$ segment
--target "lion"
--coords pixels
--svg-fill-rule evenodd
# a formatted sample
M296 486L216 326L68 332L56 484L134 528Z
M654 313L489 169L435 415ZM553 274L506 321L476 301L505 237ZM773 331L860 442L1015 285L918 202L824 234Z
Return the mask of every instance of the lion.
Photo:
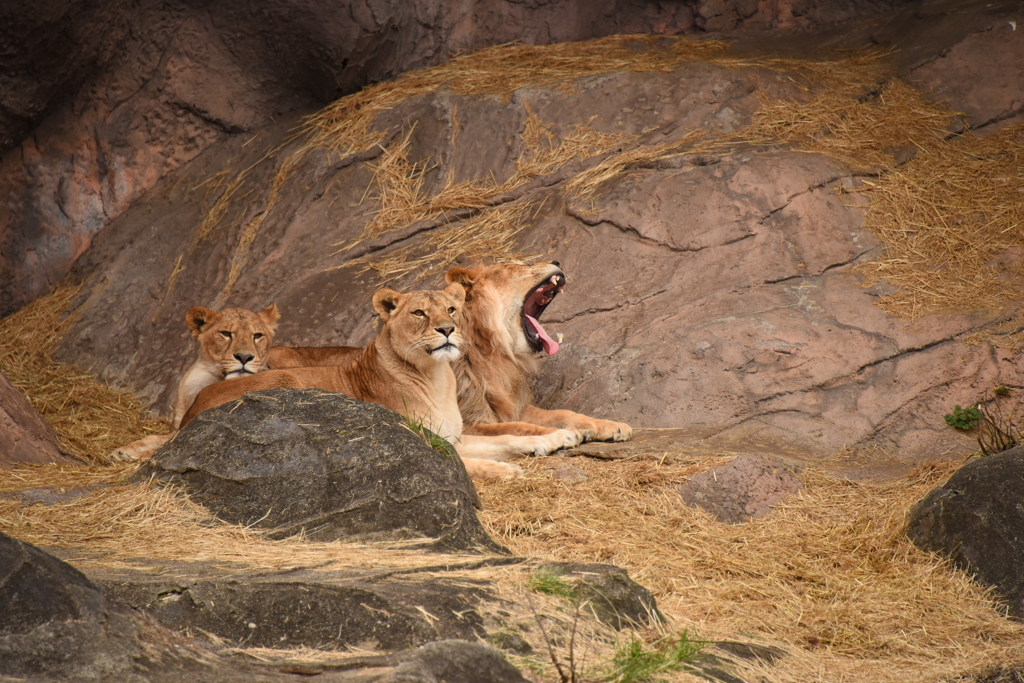
M271 370L210 385L201 391L182 419L182 428L202 411L241 397L246 392L272 388L316 388L345 394L359 400L377 403L418 421L453 443L471 477L481 479L522 476L520 467L503 461L516 455L545 455L580 441L580 434L568 429L558 429L543 435L465 435L457 398L457 380L450 364L461 357L464 344L459 323L461 309L465 301L465 291L461 284L453 283L441 291L418 290L403 294L386 288L377 291L372 298L373 307L383 324L376 338L362 350L357 360L349 365L300 367L284 370Z
M178 383L171 433L149 436L117 449L109 456L115 460L130 460L147 458L178 431L183 417L197 395L205 387L228 378L250 375L267 369L277 325L280 315L275 303L257 312L239 308L231 308L218 312L199 306L189 308L184 318L187 327L198 344L198 357ZM294 351L286 348L288 358Z
M624 423L594 418L566 410L545 410L532 405L529 381L539 370L538 357L554 355L559 349L559 342L550 337L538 321L546 308L565 286L566 278L558 262L532 264L500 263L472 268L452 268L446 274L446 282L462 284L466 292L463 333L468 343L466 352L454 364L458 385L459 404L468 434L488 434L497 429L507 433L511 422L522 426L522 433L539 433L535 427L576 430L585 440L624 441L631 438L632 428Z
M362 347L296 347L272 346L280 315L277 305L273 303L258 312L240 308L231 308L218 312L199 306L190 308L185 315L185 323L192 336L198 343L198 357L178 383L171 433L149 436L117 449L109 457L113 460L132 460L148 458L178 431L182 418L200 391L211 384L230 378L254 374L265 370L317 365L339 365L353 361L362 351Z

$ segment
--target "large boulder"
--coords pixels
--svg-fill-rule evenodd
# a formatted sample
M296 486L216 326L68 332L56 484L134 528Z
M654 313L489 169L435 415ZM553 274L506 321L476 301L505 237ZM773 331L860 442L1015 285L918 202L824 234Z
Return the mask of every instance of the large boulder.
M56 432L39 414L26 399L8 380L0 371L0 466L18 463L62 463L73 462L59 450Z
M909 514L907 532L910 539L920 548L945 555L957 566L975 576L980 583L993 588L995 594L1006 603L1008 615L1024 620L1024 505L1024 446L1019 446L1002 453L970 460L943 485L933 490L914 506Z
M370 83L446 59L450 53L518 40L542 44L618 33L695 31L695 3L638 6L633 0L602 0L597 3L568 0L543 4L498 0L475 2L469 12L461 4L416 0L375 2L267 0L239 5L215 3L166 3L161 0L40 3L16 0L0 6L0 186L5 187L5 201L0 204L0 317L33 300L63 277L97 232L173 170L194 159L210 146L230 138L250 139L254 131L285 113L310 110ZM749 5L747 0L717 1L709 19L718 26L751 19L750 12L735 13L732 4ZM873 1L851 3L873 8Z
M448 549L498 549L481 526L474 512L475 489L454 449L439 454L408 427L403 417L385 408L317 389L300 390L276 389L254 392L200 414L154 455L135 477L180 484L189 495L225 521L266 529L278 537L302 533L312 540L429 538L432 546Z

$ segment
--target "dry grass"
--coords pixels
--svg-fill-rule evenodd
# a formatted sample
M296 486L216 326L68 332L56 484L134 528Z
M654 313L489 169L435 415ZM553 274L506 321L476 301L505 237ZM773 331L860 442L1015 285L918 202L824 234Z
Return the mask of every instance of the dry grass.
M687 629L706 639L744 639L781 646L790 654L763 672L775 681L939 681L949 676L1024 659L1024 625L1005 619L982 589L935 557L916 549L903 535L905 510L952 472L957 464L928 465L904 480L872 484L835 480L812 469L801 472L806 488L764 519L734 526L720 524L704 512L683 505L673 487L694 474L726 461L727 457L695 456L668 460L599 461L577 458L570 462L588 473L589 480L575 486L550 479L544 470L558 459L527 460L527 479L481 487L485 510L481 517L492 536L518 554L545 560L612 563L628 569L633 578L653 591L672 624L641 634L648 640ZM428 568L438 565L438 556L393 544L311 543L298 538L270 541L252 529L224 524L174 490L123 482L135 468L21 467L0 479L0 491L49 487L67 490L90 487L85 495L57 505L28 505L0 495L0 530L37 545L68 549L76 566L95 569L150 568L162 562L206 562L234 571L278 571L315 566L323 569ZM517 604L515 623L532 623L523 587L530 568L495 567L466 574L466 581L492 580L500 596ZM568 604L537 597L536 606L565 659L575 616ZM591 672L609 658L615 644L588 619L576 624L576 656L586 651ZM536 629L525 636L542 653L543 640ZM445 565L480 556L445 556ZM270 659L289 658L284 651L264 653ZM669 680L692 680L686 673ZM458 571L445 580L460 581ZM542 680L554 680L548 668Z
M0 322L0 369L12 384L25 394L30 403L57 432L61 451L89 462L107 464L107 455L116 448L148 434L167 433L167 421L144 418L142 403L130 392L112 388L98 381L95 376L74 367L54 362L52 356L70 323L67 313L71 302L78 293L79 287L61 286Z
M868 182L866 192L871 202L866 225L883 240L887 255L858 269L872 282L881 280L899 289L878 303L891 315L913 319L934 311L969 312L980 310L998 310L1021 299L1024 237L1024 126L1013 126L983 138L969 133L940 144L920 146L915 159Z
M683 505L673 486L717 461L696 459L663 466L653 461L598 462L576 459L572 463L584 469L591 479L573 487L543 475L544 460L527 463L532 477L483 489L484 523L494 538L519 554L562 561L605 562L628 568L632 577L655 592L660 607L680 626L695 627L702 638L729 638L741 634L781 645L794 655L782 660L771 680L937 681L950 674L1024 658L1024 626L1004 619L979 587L932 555L919 551L904 537L904 515L911 505L955 470L956 463L926 467L907 479L877 485L836 480L810 469L801 474L806 488L767 518L735 526L721 524L707 514Z
M77 567L130 568L150 569L152 565L140 563L140 558L158 562L204 562L230 569L248 571L285 571L301 567L328 566L367 568L381 566L382 553L387 552L387 567L435 566L439 556L407 547L416 541L376 544L308 542L299 537L268 541L261 531L220 522L211 513L172 488L157 488L145 483L125 483L138 465L108 468L22 467L8 471L0 482L0 490L13 491L28 488L51 488L67 490L89 487L87 494L57 505L28 505L14 497L0 497L0 530L27 542L42 546L68 548L76 556L71 560ZM460 556L445 556L457 562ZM465 559L479 560L478 554Z
M725 49L728 45L719 41L697 41L680 38L656 38L644 35L613 36L587 41L541 46L515 44L492 47L469 54L459 55L438 66L404 74L393 80L369 86L328 106L307 121L308 138L306 148L324 148L343 156L373 147L383 139L384 132L371 129L377 117L409 99L434 92L444 86L458 95L492 96L506 99L518 88L558 85L571 88L575 80L591 76L622 71L670 71L683 62L705 59Z
M537 211L537 207L527 204L510 204L489 209L465 221L436 229L428 234L421 245L398 248L389 252L385 257L355 259L346 264L351 267L359 267L359 272L374 270L384 283L414 273L422 278L443 272L455 263L462 256L470 262L520 260L527 257L515 251L515 238Z
M411 131L387 147L376 162L369 164L373 171L373 184L377 191L371 198L376 200L377 208L372 219L358 238L342 247L345 251L363 240L375 238L386 232L400 229L420 221L443 221L447 212L465 208L478 209L486 206L486 200L493 192L493 183L478 181L455 183L449 175L442 188L434 194L430 194L424 189L425 175L430 169L424 165L411 163L408 159Z

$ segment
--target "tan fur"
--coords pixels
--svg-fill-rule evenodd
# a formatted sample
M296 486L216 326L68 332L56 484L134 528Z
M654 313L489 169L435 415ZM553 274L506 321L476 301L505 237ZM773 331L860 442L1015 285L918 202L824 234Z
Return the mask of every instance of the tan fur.
M286 369L299 367L318 366L347 365L355 361L363 351L363 347L296 347L274 346L271 350L267 362L268 369Z
M547 454L580 437L566 429L546 436L463 436L462 420L457 401L456 378L449 363L461 356L462 339L458 322L465 295L462 285L454 284L441 291L418 291L402 294L389 289L378 290L373 297L373 306L383 322L380 334L361 353L355 362L346 366L321 366L274 370L211 385L201 392L182 420L182 427L202 411L238 398L247 392L271 388L316 388L343 393L360 400L378 403L422 423L453 443L474 478L518 476L521 470L513 464L494 462L519 454Z
M524 300L538 284L562 271L555 263L524 264L500 263L471 269L453 268L446 275L447 282L462 284L466 290L466 301L463 311L463 335L469 343L465 355L453 364L458 380L459 402L467 433L487 433L492 423L504 423L500 428L507 429L508 423L526 423L549 428L577 430L586 440L623 441L631 438L632 428L623 423L593 418L566 410L543 410L531 404L529 380L539 370L538 353L528 343L522 328L521 315Z

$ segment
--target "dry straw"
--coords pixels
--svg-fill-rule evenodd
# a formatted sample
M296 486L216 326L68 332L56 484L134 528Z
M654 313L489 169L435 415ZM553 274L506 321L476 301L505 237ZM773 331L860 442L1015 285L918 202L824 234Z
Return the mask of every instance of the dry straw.
M84 491L82 495L57 505L25 504L16 497L0 496L0 530L35 545L63 547L69 551L76 567L150 569L154 562L203 562L240 571L284 571L301 567L333 565L366 568L379 567L385 550L388 568L427 567L438 565L438 555L409 548L415 541L388 544L314 543L297 537L276 541L266 539L259 530L219 522L211 513L171 487L158 488L145 483L124 483L134 472L138 465L96 469L61 467L23 467L8 471L0 482L0 491L41 488L63 491ZM458 563L460 555L445 555L445 562ZM460 559L480 560L479 554Z
M57 432L61 451L92 463L106 464L109 452L145 435L167 433L167 421L144 418L142 403L128 391L115 389L97 380L95 376L72 366L55 362L52 357L70 323L67 313L80 287L61 286L12 315L0 321L0 369L13 385L24 393L30 403Z
M530 461L527 478L482 489L484 523L494 538L518 554L572 562L607 562L628 568L632 578L653 590L663 611L674 618L676 627L692 627L704 638L732 638L739 634L783 646L792 655L780 661L770 680L937 681L952 674L1024 658L1024 626L1006 619L978 586L934 556L917 550L904 535L905 511L954 470L959 463L927 466L904 480L873 484L832 479L811 469L800 473L806 488L766 518L731 527L683 503L674 487L695 473L721 461L714 458L680 458L668 466L652 460L607 462L573 460L590 478L574 485L551 479L544 470L557 461ZM820 680L814 672L829 672Z
M374 270L382 281L386 282L412 274L424 277L442 272L451 266L461 257L471 262L511 260L524 258L515 251L515 238L538 208L527 204L510 204L489 209L465 221L430 232L420 245L403 247L390 251L385 257L353 259L347 265L360 268L359 272Z
M885 256L859 268L872 281L884 281L898 290L882 299L880 305L892 315L914 319L935 311L968 312L980 310L999 310L1021 298L1024 237L1024 126L1017 125L985 137L967 133L944 143L919 146L916 157L906 164L865 182L871 203L866 225L881 238L886 250Z

